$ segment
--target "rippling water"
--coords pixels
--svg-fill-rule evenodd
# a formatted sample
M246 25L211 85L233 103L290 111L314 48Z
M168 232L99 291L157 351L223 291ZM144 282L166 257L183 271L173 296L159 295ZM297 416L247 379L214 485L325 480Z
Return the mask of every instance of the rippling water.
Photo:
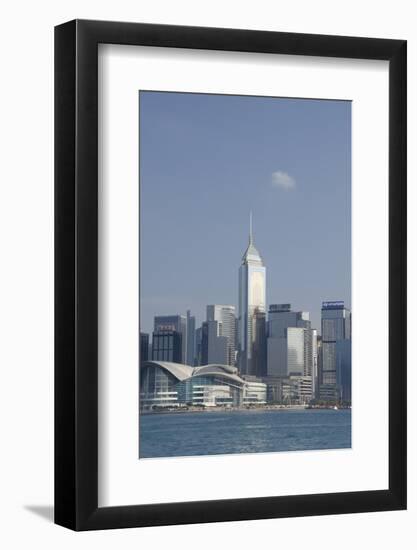
M309 450L351 448L351 410L278 410L268 411L258 410L246 411L173 413L141 415L140 422L140 458L246 453Z

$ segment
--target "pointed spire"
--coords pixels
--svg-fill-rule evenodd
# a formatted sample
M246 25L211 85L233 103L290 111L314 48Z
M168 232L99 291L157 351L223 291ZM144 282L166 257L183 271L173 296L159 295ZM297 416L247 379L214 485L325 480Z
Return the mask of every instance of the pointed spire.
M253 222L252 211L250 211L249 222L249 243L247 248L242 258L242 264L249 263L259 265L264 265L261 257L253 242Z

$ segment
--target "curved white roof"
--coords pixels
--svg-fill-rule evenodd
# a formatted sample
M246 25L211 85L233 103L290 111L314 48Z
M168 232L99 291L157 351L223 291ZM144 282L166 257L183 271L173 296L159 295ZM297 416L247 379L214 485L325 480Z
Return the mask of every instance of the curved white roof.
M199 376L218 376L235 382L240 384L244 384L244 380L238 375L238 369L229 365L213 364L196 367L192 367L188 365L170 362L160 361L147 361L143 363L141 368L150 366L163 368L180 381L183 381L189 378Z
M214 372L214 371L223 373L234 374L238 375L238 368L229 365L217 364L208 364L210 365L205 365L194 368L193 372L193 376L197 375L197 374L201 375L205 372Z
M215 376L219 378L222 378L227 380L232 381L242 386L245 382L241 377L236 374L231 374L227 372L223 371L219 369L211 369L213 370L208 369L203 371L198 371L193 374L193 378L200 376Z
M160 367L166 370L172 374L176 378L180 381L184 380L191 377L193 372L193 367L186 365L177 363L160 361L147 361L143 363L142 367L149 366Z

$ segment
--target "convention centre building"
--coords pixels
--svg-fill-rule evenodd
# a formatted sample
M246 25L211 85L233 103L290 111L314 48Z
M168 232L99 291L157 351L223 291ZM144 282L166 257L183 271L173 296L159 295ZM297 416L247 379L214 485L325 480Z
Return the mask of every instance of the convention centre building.
M255 404L266 404L267 385L253 377L243 378L239 376L237 367L227 365L213 364L195 367L177 363L160 361L146 361L141 364L140 373L140 409L149 410L162 407L169 408L192 406L217 407L215 406L234 407Z

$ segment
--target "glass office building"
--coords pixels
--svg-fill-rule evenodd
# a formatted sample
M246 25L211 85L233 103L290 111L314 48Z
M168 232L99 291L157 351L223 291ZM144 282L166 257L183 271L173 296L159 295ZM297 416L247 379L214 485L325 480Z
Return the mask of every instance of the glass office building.
M338 374L338 348L341 342L351 340L351 314L350 310L346 308L343 301L328 301L323 303L321 311L322 323L322 338L320 382L320 398L325 399L329 398L329 395L340 395L340 381L342 377L341 373ZM343 365L348 374L343 374L345 388L349 386L350 372L350 356L347 350L343 355ZM343 349L350 350L350 344L346 344Z
M226 360L221 362L229 365L234 366L236 362L235 354L236 346L235 339L236 341L236 324L235 307L232 305L223 305L216 304L212 305L208 305L206 309L206 320L208 323L213 322L217 322L217 337L221 337L226 338ZM208 344L210 348L210 342ZM208 362L211 362L209 358Z
M186 364L193 366L196 364L196 321L194 316L192 316L190 310L187 311L186 320Z
M242 258L242 263L239 269L239 307L238 330L238 364L240 373L250 375L262 375L256 370L264 370L263 366L259 367L259 361L255 360L254 355L254 348L259 350L259 346L256 341L257 334L256 325L256 319L261 313L265 313L266 303L266 269L259 253L253 242L252 227L252 218L250 222L249 241L248 246Z
M181 315L171 315L169 316L156 316L154 319L154 330L152 336L152 360L175 362L176 363L185 363L187 354L187 327L186 318Z
M143 362L148 360L149 358L149 334L141 332L140 333L140 361Z
M317 375L317 331L311 328L311 324L308 312L291 310L291 304L272 304L269 309L268 324L267 353L267 376L294 376L311 377L312 392L314 395Z

